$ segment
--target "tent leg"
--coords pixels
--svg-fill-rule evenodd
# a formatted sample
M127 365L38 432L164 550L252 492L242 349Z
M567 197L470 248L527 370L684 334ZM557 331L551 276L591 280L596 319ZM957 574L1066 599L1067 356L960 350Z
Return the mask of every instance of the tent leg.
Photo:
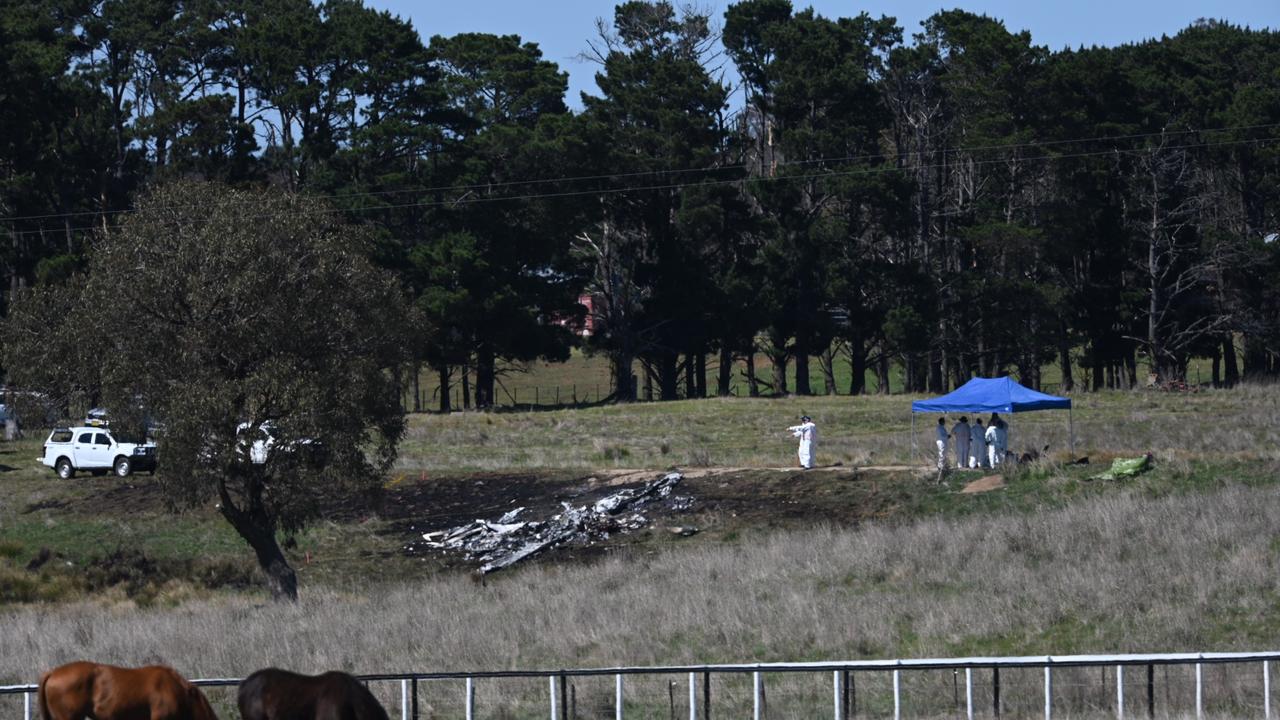
M908 464L912 464L916 461L917 455L917 440L915 426L916 415L914 411L911 414L911 427L910 454Z
M1070 456L1069 461L1074 462L1075 458L1074 441L1074 427L1072 414L1072 410L1069 406L1068 410L1069 426L1069 452Z

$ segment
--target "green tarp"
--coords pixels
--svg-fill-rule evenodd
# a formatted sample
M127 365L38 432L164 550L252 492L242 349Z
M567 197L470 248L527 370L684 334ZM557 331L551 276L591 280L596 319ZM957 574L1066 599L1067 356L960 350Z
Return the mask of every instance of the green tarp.
M1141 457L1135 458L1118 458L1114 460L1109 470L1101 474L1093 476L1089 479L1104 480L1113 480L1121 478L1133 477L1151 468L1153 456L1149 453Z

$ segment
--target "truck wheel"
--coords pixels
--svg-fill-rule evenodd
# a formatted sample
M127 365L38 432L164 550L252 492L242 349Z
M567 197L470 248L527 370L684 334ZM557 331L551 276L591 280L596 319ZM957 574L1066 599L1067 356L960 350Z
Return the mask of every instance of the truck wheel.
M59 458L55 465L55 471L59 478L66 480L73 477L75 471L69 460L65 458Z
M116 459L113 467L116 475L120 477L127 477L131 472L131 461L126 457L120 457Z

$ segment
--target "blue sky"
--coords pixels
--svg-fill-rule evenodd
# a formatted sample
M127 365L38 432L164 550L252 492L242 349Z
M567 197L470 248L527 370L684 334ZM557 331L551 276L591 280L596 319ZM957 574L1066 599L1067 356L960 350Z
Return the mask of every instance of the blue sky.
M1280 29L1280 0L1218 0L1212 3L1169 0L974 0L964 3L945 3L934 0L817 0L810 2L792 0L797 9L811 6L827 17L852 16L864 11L874 16L895 16L908 35L919 31L921 21L941 9L961 8L1001 19L1011 31L1030 30L1034 43L1055 49L1093 45L1112 46L1176 33L1199 18L1208 17L1257 28ZM517 35L539 44L547 58L556 61L570 76L569 104L579 107L579 91L594 92L595 65L574 59L595 35L595 18L610 18L616 2L610 0L365 0L366 6L383 9L411 20L425 41L435 34L450 35L462 32L482 32ZM696 5L712 9L716 17L721 18L729 0L699 0Z

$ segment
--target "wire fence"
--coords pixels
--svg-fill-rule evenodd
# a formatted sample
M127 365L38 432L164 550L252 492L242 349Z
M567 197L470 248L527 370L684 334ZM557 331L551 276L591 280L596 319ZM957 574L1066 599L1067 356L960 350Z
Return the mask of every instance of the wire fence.
M1271 665L1280 652L993 657L833 662L777 663L512 671L399 673L358 676L400 720L459 718L548 718L552 720L718 718L773 720L831 717L837 720L857 718L949 717L982 718L1053 716L1135 718L1197 717L1271 717ZM0 713L7 717L33 718L36 685L0 686ZM217 708L234 708L234 690L240 679L197 679Z

